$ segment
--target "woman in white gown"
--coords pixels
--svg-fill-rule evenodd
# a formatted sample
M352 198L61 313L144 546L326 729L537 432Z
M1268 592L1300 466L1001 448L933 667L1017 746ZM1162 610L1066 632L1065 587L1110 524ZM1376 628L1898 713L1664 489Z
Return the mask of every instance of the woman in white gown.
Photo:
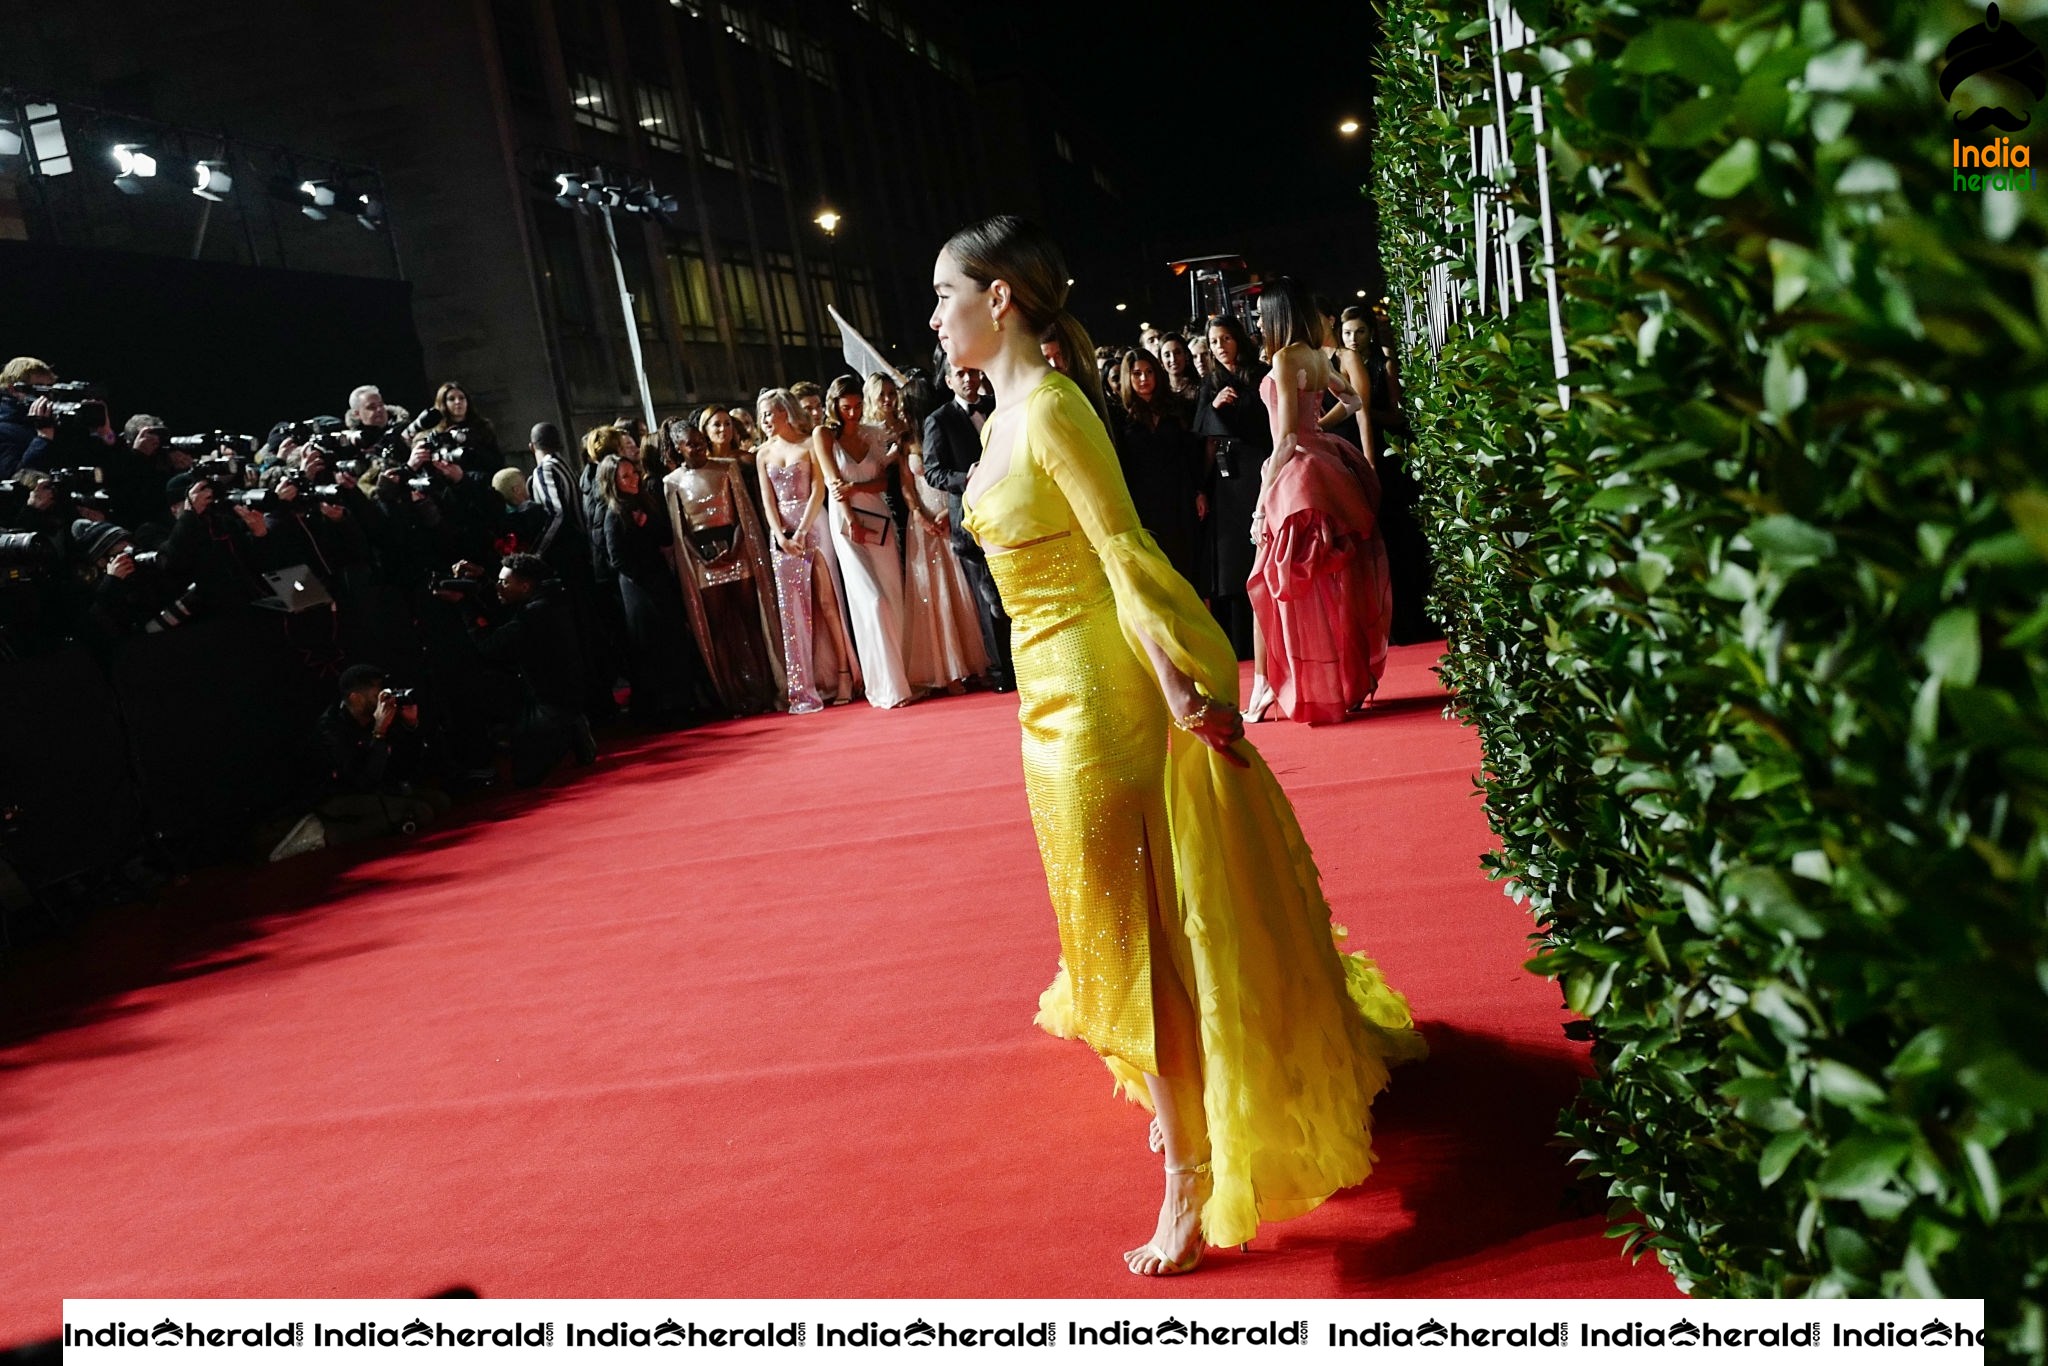
M860 683L854 648L844 626L833 567L835 553L824 524L822 490L808 446L797 423L798 404L786 389L765 390L758 399L758 420L765 435L756 451L762 504L770 510L769 523L787 673L789 711L798 714L817 711L827 702L851 702Z
M827 419L813 434L811 450L831 498L828 518L838 558L868 702L881 709L905 705L915 699L907 670L904 572L896 543L897 532L883 493L890 479L902 480L906 499L915 499L899 443L893 443L882 429L862 423L864 404L860 381L849 375L835 380L826 394Z
M869 377L864 390L868 418L901 442L914 494L907 523L905 560L907 628L906 663L909 682L916 689L963 693L965 681L983 675L989 664L979 625L977 607L951 541L947 520L949 509L945 494L925 482L922 476L920 422L905 420L902 391L887 373L877 372Z

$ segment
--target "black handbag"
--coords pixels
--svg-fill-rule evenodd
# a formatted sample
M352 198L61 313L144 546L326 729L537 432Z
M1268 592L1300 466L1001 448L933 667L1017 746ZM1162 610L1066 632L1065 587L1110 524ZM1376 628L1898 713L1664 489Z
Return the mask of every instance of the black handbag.
M893 519L885 512L879 512L855 506L848 509L850 522L855 531L854 540L867 544L888 545Z

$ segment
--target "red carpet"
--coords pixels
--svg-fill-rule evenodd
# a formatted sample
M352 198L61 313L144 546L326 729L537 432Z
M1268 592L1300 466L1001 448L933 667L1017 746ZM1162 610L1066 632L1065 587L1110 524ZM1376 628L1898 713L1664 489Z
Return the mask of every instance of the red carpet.
M1252 731L1296 802L1339 916L1411 999L1436 1056L1400 1073L1376 1112L1381 1164L1372 1181L1190 1278L1148 1283L1129 1276L1116 1254L1149 1234L1160 1191L1141 1112L1111 1098L1108 1076L1083 1045L1050 1040L1028 1024L1057 952L1020 780L1013 698L986 696L746 721L647 742L541 794L497 796L453 829L358 860L327 852L256 874L219 875L108 927L30 982L16 963L0 986L46 1013L0 1048L0 1345L56 1331L62 1296L410 1296L465 1282L487 1296L1649 1296L1675 1293L1655 1263L1627 1264L1548 1136L1584 1065L1552 986L1523 972L1528 919L1478 871L1489 838L1473 788L1476 741L1442 716L1428 648L1399 649L1375 714L1326 731L1275 722Z

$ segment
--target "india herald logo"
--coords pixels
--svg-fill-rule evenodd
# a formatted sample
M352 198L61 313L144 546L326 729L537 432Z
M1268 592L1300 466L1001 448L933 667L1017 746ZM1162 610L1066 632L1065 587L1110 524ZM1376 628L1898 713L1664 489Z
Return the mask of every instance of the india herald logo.
M2037 101L2048 94L2048 63L2040 47L2011 23L2003 21L1998 3L1988 5L1985 20L1956 36L1946 49L1939 87L1945 99L1953 102L1957 91L1973 78L1982 77L1966 92L1976 106L1967 113L1958 110L1951 115L1958 131L1975 132L1989 127L2015 132L2030 126L2031 114L2017 97L2024 94ZM2019 113L1992 99L2004 99L2021 106Z

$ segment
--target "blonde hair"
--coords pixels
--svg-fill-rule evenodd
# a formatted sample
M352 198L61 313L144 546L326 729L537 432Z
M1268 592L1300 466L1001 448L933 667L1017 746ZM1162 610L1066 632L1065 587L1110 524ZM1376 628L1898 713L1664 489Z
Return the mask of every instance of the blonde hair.
M44 360L24 356L11 359L0 371L0 387L11 387L25 383L31 375L38 373L55 374L54 367Z
M586 461L590 463L597 463L607 456L623 454L624 442L630 439L630 434L623 429L612 425L602 425L586 433L582 443Z
M1082 324L1066 308L1069 275L1064 257L1048 233L1030 221L1011 215L998 215L960 229L945 244L944 251L984 292L997 278L1006 282L1023 325L1044 341L1055 340L1069 360L1096 355L1096 348ZM1093 365L1075 364L1070 375L1107 426L1110 416L1099 375Z

